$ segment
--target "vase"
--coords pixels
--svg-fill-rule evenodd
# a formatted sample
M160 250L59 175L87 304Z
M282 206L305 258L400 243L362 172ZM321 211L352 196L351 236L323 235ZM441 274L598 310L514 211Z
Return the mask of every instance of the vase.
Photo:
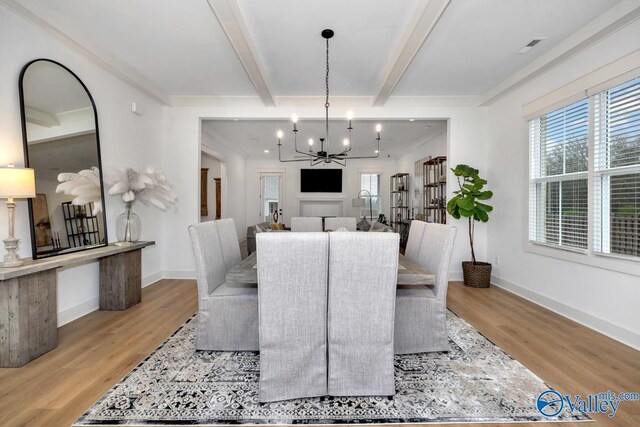
M116 237L118 241L115 245L122 246L129 246L138 241L140 237L141 229L141 221L139 216L132 212L132 203L127 203L125 211L116 218Z

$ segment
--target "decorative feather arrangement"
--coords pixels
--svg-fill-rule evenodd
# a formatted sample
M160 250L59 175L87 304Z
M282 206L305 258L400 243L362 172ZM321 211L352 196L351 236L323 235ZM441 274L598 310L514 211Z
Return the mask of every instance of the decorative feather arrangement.
M72 201L72 205L81 206L89 203L93 203L93 216L102 211L102 200L100 178L100 171L96 166L90 169L82 170L77 173L60 173L57 178L60 183L56 189L56 193L61 193L74 196Z
M171 185L163 174L157 169L148 166L142 173L134 170L135 169L128 168L123 171L113 169L108 171L105 177L105 183L107 187L107 191L109 195L120 195L125 204L132 204L135 200L139 200L146 205L154 206L162 210L166 210L176 203L177 197L173 191Z

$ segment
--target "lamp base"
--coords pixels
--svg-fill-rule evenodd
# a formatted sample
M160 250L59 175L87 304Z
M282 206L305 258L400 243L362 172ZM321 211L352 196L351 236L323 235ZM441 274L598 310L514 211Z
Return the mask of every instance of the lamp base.
M3 240L5 247L7 253L4 256L4 262L0 263L0 267L6 268L22 266L24 263L23 259L22 261L17 253L19 245L19 239L15 238L8 238Z

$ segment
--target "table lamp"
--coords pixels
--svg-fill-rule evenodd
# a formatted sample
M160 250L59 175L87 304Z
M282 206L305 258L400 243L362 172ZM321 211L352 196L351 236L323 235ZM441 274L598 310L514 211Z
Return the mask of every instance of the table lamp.
M14 221L15 205L14 198L35 198L35 179L34 170L29 168L20 168L8 167L6 168L0 168L0 199L7 199L8 216L9 226L9 237L4 240L5 248L7 253L4 256L4 262L0 263L0 267L16 267L23 264L17 253L20 240L14 237Z

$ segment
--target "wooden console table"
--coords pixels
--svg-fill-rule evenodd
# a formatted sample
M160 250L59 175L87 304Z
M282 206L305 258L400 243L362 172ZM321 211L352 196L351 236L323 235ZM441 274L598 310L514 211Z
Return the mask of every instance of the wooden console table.
M141 301L141 248L154 245L156 242L138 242L128 247L119 247L114 245L38 260L26 261L23 266L12 268L0 268L0 368L19 367L57 347L57 279L56 270L97 260L100 261L99 297L101 310L125 310Z

